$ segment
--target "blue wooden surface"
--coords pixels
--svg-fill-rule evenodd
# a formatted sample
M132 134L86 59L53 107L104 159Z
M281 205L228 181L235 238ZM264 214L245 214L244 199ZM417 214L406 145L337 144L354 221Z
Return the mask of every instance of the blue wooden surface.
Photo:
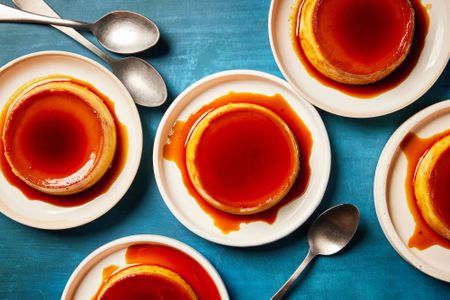
M163 202L155 184L151 160L154 136L160 120L167 106L156 109L139 108L144 132L144 149L142 161L137 177L129 191L117 206L100 219L79 228L54 232L33 229L17 224L0 214L0 299L58 299L70 274L83 258L96 248L114 239L132 234L149 233L169 236L191 245L207 257L217 269L225 281L232 299L268 299L292 272L306 253L307 245L305 235L309 222L287 238L273 244L249 249L237 249L213 244L196 236L182 226L171 214ZM382 149L392 132L407 118L422 108L441 100L450 98L450 69L448 66L437 83L418 101L404 110L385 117L366 120L357 120L338 117L321 111L332 144L333 164L330 183L322 203L315 215L329 206L343 202L355 203L361 210L362 222L357 237L348 250L337 256L317 260L301 280L291 295L291 299L400 299L449 299L450 285L422 274L402 259L389 244L382 232L376 217L373 202L372 190L375 167ZM103 1L81 0L51 0L50 4L63 16L93 21L111 10L123 9L137 11L153 19L161 27L161 41L156 47L144 55L161 73L166 80L169 91L169 103L190 84L213 72L239 68L254 69L281 76L272 56L267 33L267 20L270 0L230 0L226 1L206 0L115 0ZM74 52L98 60L94 55L52 28L34 25L0 24L0 65L19 56L40 50L62 50ZM11 1L1 0L0 3L11 5Z

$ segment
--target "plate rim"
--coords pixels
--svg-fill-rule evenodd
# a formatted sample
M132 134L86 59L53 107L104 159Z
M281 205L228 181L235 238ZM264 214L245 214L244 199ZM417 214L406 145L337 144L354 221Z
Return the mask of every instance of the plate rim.
M268 32L271 51L277 66L285 79L297 94L315 106L330 113L340 116L352 118L370 118L384 116L403 109L416 101L423 96L426 92L432 88L432 87L442 74L450 59L450 46L447 55L446 63L443 63L437 71L434 78L430 78L428 84L423 86L421 90L416 93L409 101L405 101L400 105L395 106L383 110L359 112L353 112L340 109L337 107L330 106L307 95L299 88L294 84L289 76L287 76L286 67L281 62L279 51L274 41L275 25L275 11L276 5L277 5L284 0L271 0L268 18ZM370 100L362 99L360 101L372 101ZM326 87L322 83L318 82L321 86ZM299 0L292 0L297 1Z
M103 216L115 206L123 197L129 189L133 182L137 174L140 164L142 156L143 140L142 125L137 107L127 89L113 73L101 64L89 58L79 54L67 51L53 50L46 50L29 53L15 58L0 67L0 74L8 70L16 64L26 60L38 57L56 55L69 57L81 60L97 68L102 72L107 74L116 84L128 97L124 99L131 105L131 109L138 118L136 119L138 132L135 133L137 137L137 142L136 146L138 158L135 164L131 166L133 175L128 177L124 183L125 188L119 193L116 201L111 201L109 206L105 206L104 210L99 210L98 213L91 216L79 222L72 222L71 224L55 225L38 223L36 225L34 221L26 219L24 220L19 217L4 210L0 207L0 213L1 213L8 218L20 224L33 228L48 230L61 230L79 227L89 223Z
M443 109L450 108L450 98L431 105L421 110L409 118L398 127L390 137L383 149L378 161L374 177L374 187L373 189L374 203L377 218L385 236L391 245L402 258L410 264L422 272L432 277L446 282L450 282L450 272L446 273L427 264L412 253L409 248L405 246L394 227L389 211L387 201L387 190L388 175L391 169L391 164L394 157L398 150L399 144L407 134L429 116Z
M186 228L203 239L222 245L236 247L252 247L271 243L283 238L290 234L296 230L307 221L321 203L328 185L331 171L331 147L327 130L319 113L313 105L299 97L297 101L302 101L314 121L317 122L317 130L323 134L326 157L323 158L323 162L326 166L324 175L326 179L316 193L318 201L312 203L310 211L294 225L280 235L256 241L250 241L242 242L232 240L225 235L221 238L212 237L203 231L198 229L187 222L184 217L179 214L177 210L171 202L162 182L162 178L159 165L160 155L160 145L162 137L162 132L168 119L184 97L204 85L208 85L208 82L231 76L248 76L261 77L281 85L291 91L294 95L298 96L292 88L287 82L280 78L271 74L260 71L245 69L236 69L234 70L228 70L215 73L206 76L187 87L172 103L165 113L158 127L155 137L153 151L153 158L154 174L158 189L166 205L178 221Z
M130 245L141 244L160 244L174 248L188 255L203 267L215 284L223 300L229 300L229 295L225 283L217 270L207 258L197 250L185 243L167 236L152 234L138 234L123 237L113 240L97 248L86 256L77 266L71 274L65 285L61 298L61 300L68 300L69 293L70 291L72 296L76 291L81 280L89 271L93 266L97 265L99 259L110 254L104 254L109 250L116 247L121 247L121 249ZM90 266L91 261L97 261ZM73 287L74 281L77 286Z

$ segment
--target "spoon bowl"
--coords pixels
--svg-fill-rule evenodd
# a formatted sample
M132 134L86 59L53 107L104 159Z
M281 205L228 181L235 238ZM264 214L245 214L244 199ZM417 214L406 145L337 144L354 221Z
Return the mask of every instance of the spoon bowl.
M336 253L343 249L350 241L356 232L359 221L359 212L355 205L347 204L343 204L331 208L322 213L314 222L311 226L308 232L308 241L311 253L312 252L319 255L331 255Z
M135 102L140 105L150 107L155 107L164 103L167 98L167 89L163 79L154 67L142 59L135 57L127 57L122 59L109 61L110 66L112 67L112 71L127 88Z
M146 50L154 46L158 41L160 37L160 33L158 28L155 23L142 15L133 12L125 11L116 11L107 14L100 19L92 26L91 30L103 47L113 52L124 54L135 54Z

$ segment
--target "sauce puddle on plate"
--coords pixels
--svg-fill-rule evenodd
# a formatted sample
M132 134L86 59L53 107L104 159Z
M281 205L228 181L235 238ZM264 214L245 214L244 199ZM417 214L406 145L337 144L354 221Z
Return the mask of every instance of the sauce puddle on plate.
M303 6L304 0L300 0L294 8L291 17L291 37L294 49L299 59L309 74L324 85L337 90L348 95L364 99L372 98L396 87L406 79L415 67L423 50L430 23L427 8L422 5L420 0L409 0L415 12L415 25L413 41L409 52L406 58L400 66L388 76L381 80L372 84L362 85L352 85L339 83L328 78L317 70L308 60L301 45L299 36L300 28L300 19L301 11ZM353 2L356 0L339 0L343 2ZM331 14L330 18L334 17L339 19L340 15L332 16ZM358 21L362 23L366 20L362 19ZM394 26L391 30L397 30ZM358 3L364 3L363 0Z
M185 121L177 121L175 124L169 137L168 143L164 146L163 155L165 159L175 162L181 173L184 184L190 194L207 214L212 217L215 225L224 233L239 230L240 224L261 221L271 224L275 222L277 214L280 208L303 194L306 190L310 177L311 171L309 161L313 142L311 134L306 126L281 95L277 94L273 96L269 96L250 93L238 93L230 92L230 93L217 99L210 103L205 105L195 112ZM230 103L247 103L259 105L268 109L275 113L288 125L295 137L299 146L300 158L300 172L292 187L284 198L277 204L273 207L265 211L259 213L248 215L236 215L224 212L212 206L198 194L189 177L186 165L186 146L192 132L195 127L204 116L216 108L221 107Z
M450 242L435 232L426 222L422 215L417 203L414 190L414 182L418 166L422 158L435 143L444 137L450 135L450 129L427 138L420 138L412 133L409 134L405 137L400 146L407 159L407 175L405 181L405 191L409 209L416 224L415 230L408 243L409 248L414 247L421 250L428 248L434 245L438 245L448 249L450 249ZM450 180L450 178L447 178L447 187ZM442 206L449 205L441 203Z
M199 299L207 299L216 300L220 299L220 294L213 280L205 269L196 261L188 255L174 248L167 246L155 244L137 244L131 246L126 250L125 259L127 264L132 266L139 265L149 265L161 267L171 271L182 277L192 288ZM97 292L91 300L96 300L103 286L113 274L121 270L117 265L111 265L104 268L102 278L102 283ZM120 291L120 293L127 293L127 291ZM150 288L147 285L146 289Z
M10 99L0 115L0 132L3 132L7 110L16 97L35 84L53 82L71 82L88 89L99 97L105 103L113 117L116 126L117 142L115 153L111 166L97 183L91 187L79 193L61 196L46 194L31 187L14 174L5 156L4 142L0 138L0 168L4 176L11 185L19 189L28 199L46 202L57 206L66 207L80 206L94 199L108 190L119 175L124 166L128 148L128 133L125 125L120 122L116 115L113 102L101 93L90 84L80 80L63 75L51 75L43 78L39 78L20 87ZM71 116L71 110L64 109L65 117L59 117L53 113L38 114L40 129L35 126L28 126L34 135L36 131L40 132L40 139L34 138L20 144L26 145L29 155L33 151L50 152L40 156L57 157L57 158L39 162L45 170L54 171L59 176L61 172L66 172L66 168L73 169L79 167L76 162L77 157L73 157L73 163L70 157L65 156L59 152L70 147L80 146L78 142L84 143L81 147L87 147L88 142L86 137L80 132L79 120L80 116ZM59 100L70 101L73 95L50 91L40 96L44 101L51 102L57 107ZM29 148L31 143L39 148L33 149ZM68 133L72 134L73 140L66 137ZM63 136L55 140L58 134ZM47 103L49 107L52 107L52 103ZM73 113L78 112L74 108Z

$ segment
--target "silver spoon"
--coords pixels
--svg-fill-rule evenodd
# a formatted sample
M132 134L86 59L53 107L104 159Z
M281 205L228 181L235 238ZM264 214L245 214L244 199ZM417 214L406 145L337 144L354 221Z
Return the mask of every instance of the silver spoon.
M143 106L152 107L158 106L164 103L167 98L167 89L163 79L156 69L145 61L136 57L129 57L117 60L110 57L72 28L52 26L74 39L101 58L111 66L113 72L125 86L136 103ZM59 18L58 14L42 0L13 0L14 4L21 9L35 13Z
M0 22L7 22L30 23L59 25L92 32L103 46L110 51L123 54L132 54L144 51L155 45L158 41L160 36L159 30L155 23L140 14L126 11L120 11L112 12L104 16L95 23L90 23L49 17L43 15L26 12L19 10L0 4Z
M271 300L281 300L285 294L309 263L318 255L331 255L337 253L347 245L354 235L357 229L359 222L359 211L356 206L349 204L342 204L333 207L322 213L314 222L309 229L308 234L309 251L305 259L297 269L281 288L272 296Z

